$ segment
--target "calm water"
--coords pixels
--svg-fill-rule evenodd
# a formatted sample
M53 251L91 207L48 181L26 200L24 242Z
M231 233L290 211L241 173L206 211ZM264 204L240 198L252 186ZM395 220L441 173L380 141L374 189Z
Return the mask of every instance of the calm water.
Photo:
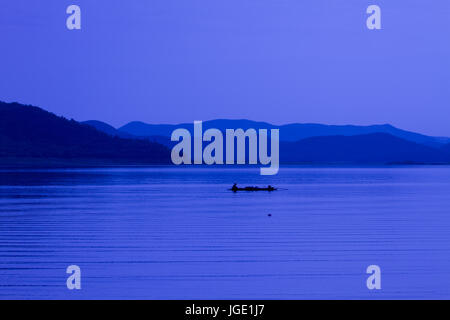
M157 168L138 168L32 171L0 171L0 298L54 298L239 299L370 298L450 298L450 167L328 168L282 168L276 177L261 177L257 169L186 168L161 167ZM234 181L244 185L273 185L286 189L271 193L232 193L227 190ZM366 286L366 267L374 263L382 268L382 291L369 291ZM82 272L82 290L70 292L66 287L66 267L72 264L80 265Z

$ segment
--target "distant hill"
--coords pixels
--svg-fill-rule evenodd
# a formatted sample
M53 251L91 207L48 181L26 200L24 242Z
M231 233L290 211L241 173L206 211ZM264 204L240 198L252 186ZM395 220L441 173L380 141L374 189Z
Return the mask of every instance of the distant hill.
M353 136L338 136L314 137L301 140L297 142L284 142L280 144L280 150L284 150L280 154L281 162L288 163L286 162L298 163L302 162L309 163L415 163L439 163L450 162L450 156L437 149L405 140L386 133L376 133L372 134Z
M137 137L126 132L117 130L117 129L110 125L104 122L96 120L88 120L90 121L85 121L80 123L88 125L92 127L93 127L99 131L107 134L114 137L116 136L122 138L133 139Z
M170 125L149 125L135 121L118 130L102 121L89 121L82 123L57 116L37 107L23 105L16 103L0 103L0 164L5 163L6 159L13 159L32 164L37 162L46 163L64 163L71 160L82 164L89 160L99 165L106 164L137 164L170 163L170 149L176 142L169 141L172 131L180 127L192 130L192 124ZM281 140L301 137L295 141L280 141L280 163L341 163L364 164L408 163L450 163L450 144L444 144L446 138L435 138L401 130L388 125L363 127L353 126L326 126L322 125L294 124L280 127ZM204 123L203 129L216 128L224 130L228 128L264 128L269 129L277 127L267 123L244 120L212 120ZM356 133L374 130L392 131L396 134L381 132L362 134ZM339 135L325 135L330 132L345 132ZM307 137L311 134L319 136ZM140 138L131 139L135 135Z
M375 164L398 163L450 163L450 144L439 149L420 144L396 137L390 134L382 133L375 133L371 134L350 136L333 136L313 137L304 139L294 142L280 141L280 158L283 163L297 163L301 162L314 163L371 163ZM169 137L153 136L147 139L163 144L171 149L177 142L171 142ZM224 158L227 152L224 149ZM209 143L204 142L203 147Z
M442 150L445 152L450 154L450 143L443 145L441 149Z
M97 130L90 126L55 115L37 107L23 105L16 103L6 103L0 102L0 158L10 157L19 158L40 158L81 159L90 159L125 162L130 164L135 163L170 163L170 150L162 145L143 140L124 139L117 137L113 137Z
M325 163L366 164L390 164L394 163L413 164L427 164L450 163L450 144L440 149L420 144L396 137L390 134L382 133L372 133L372 134L349 136L322 136L303 139L295 142L280 141L280 159L281 163L311 163L321 164ZM157 137L159 142L171 148L178 142L171 142L169 138ZM226 155L226 150L224 150L224 159ZM203 147L209 143L204 142ZM248 155L246 155L246 161L248 161ZM148 139L153 139L156 137L151 137Z
M247 120L214 120L202 122L204 130L211 128L216 128L224 132L226 128L233 129L241 128L245 130L249 128L262 129L280 128L280 140L283 141L293 142L312 137L325 136L351 136L375 133L387 133L403 139L437 148L441 147L445 142L449 142L448 138L434 137L424 135L399 129L388 124L367 126L341 125L303 124L290 124L277 126L264 122L258 122ZM178 128L185 128L192 132L193 128L193 123L187 123L176 125L160 124L148 124L141 122L131 122L117 130L136 136L146 137L155 136L170 137L172 132Z

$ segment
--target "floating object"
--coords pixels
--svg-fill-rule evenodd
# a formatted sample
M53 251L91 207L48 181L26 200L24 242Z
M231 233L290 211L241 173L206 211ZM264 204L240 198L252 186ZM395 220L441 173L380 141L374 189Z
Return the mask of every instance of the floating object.
M237 186L236 182L231 189L228 189L234 192L241 191L269 191L269 192L277 190L277 188L275 188L270 185L267 187L262 187L249 186L242 188L237 187Z
M268 214L268 217L272 217L272 215L270 214Z

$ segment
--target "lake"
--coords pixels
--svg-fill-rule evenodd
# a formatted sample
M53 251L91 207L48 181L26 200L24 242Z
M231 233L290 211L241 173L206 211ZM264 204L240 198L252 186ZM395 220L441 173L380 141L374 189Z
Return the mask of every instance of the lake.
M181 167L142 167L66 170L32 170L0 171L0 299L231 299L450 299L450 166L400 167L282 167L277 176L259 176L259 168ZM241 185L273 185L282 189L274 192L233 193L227 190L235 181ZM81 269L81 290L68 290L66 286L66 267L77 264ZM366 268L377 264L381 269L381 290L368 290Z

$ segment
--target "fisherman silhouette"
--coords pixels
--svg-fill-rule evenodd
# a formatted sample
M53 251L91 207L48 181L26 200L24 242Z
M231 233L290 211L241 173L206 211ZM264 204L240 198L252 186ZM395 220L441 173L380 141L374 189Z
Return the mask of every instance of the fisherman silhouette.
M237 185L237 183L234 183L231 189L228 189L234 192L241 191L273 191L277 190L276 188L270 185L269 184L267 188L263 188L255 186L248 186L243 188L239 188Z

